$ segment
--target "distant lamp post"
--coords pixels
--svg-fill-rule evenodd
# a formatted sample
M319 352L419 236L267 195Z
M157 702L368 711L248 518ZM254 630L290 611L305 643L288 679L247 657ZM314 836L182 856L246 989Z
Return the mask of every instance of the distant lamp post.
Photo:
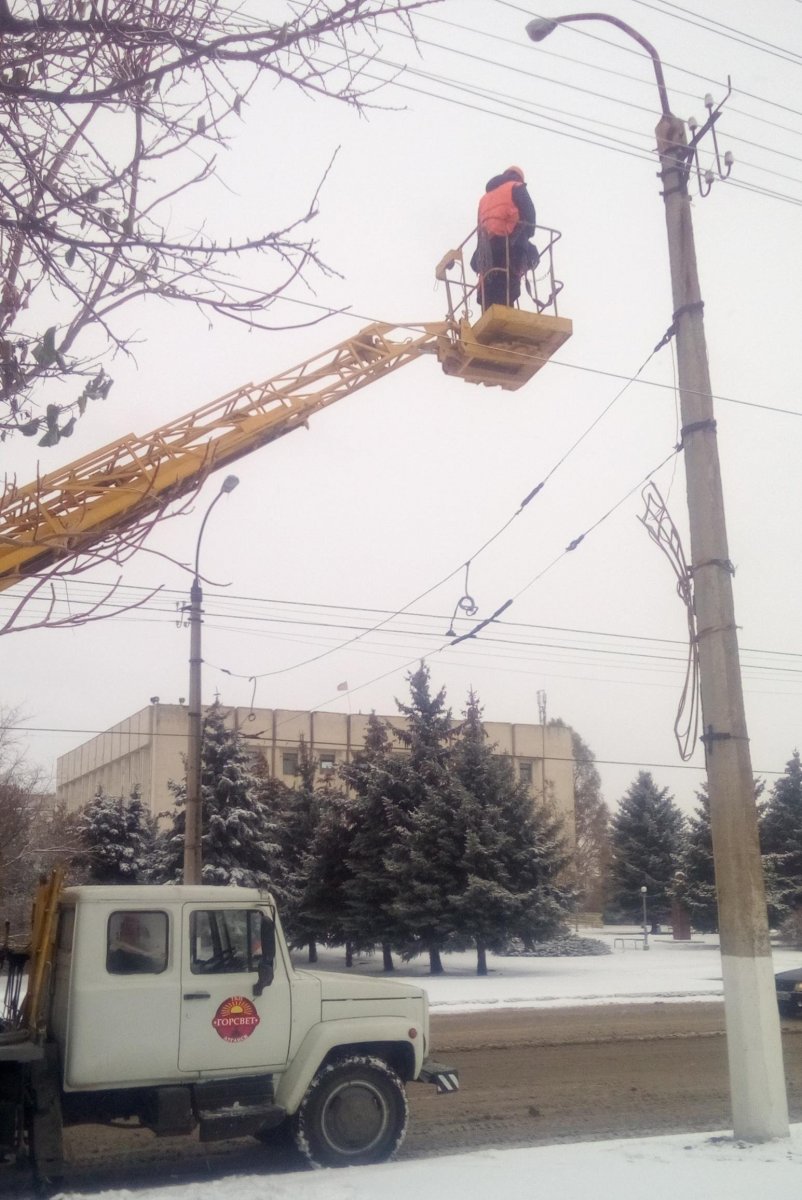
M644 950L648 950L648 929L647 906L647 890L646 886L642 886L640 889L642 901L642 915L644 946Z
M190 602L188 608L190 632L188 730L183 880L184 884L199 884L202 880L202 853L201 756L202 736L201 673L202 662L201 647L202 606L203 595L200 579L199 562L202 539L208 519L218 500L235 489L240 481L235 475L225 476L219 491L210 504L201 523L196 545L193 580L190 592Z

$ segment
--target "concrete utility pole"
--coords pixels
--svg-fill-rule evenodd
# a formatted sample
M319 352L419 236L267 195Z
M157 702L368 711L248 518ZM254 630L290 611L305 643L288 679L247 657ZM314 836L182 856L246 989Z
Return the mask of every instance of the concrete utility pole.
M608 21L635 39L652 58L662 109L656 130L667 231L673 298L673 328L676 337L696 623L709 797L719 916L732 1113L735 1138L758 1142L789 1135L788 1113L752 771L743 697L722 487L688 187L688 149L684 123L671 113L659 55L648 41L623 21L604 13L585 13L530 21L526 33L538 42L562 23L590 20Z
M196 545L194 574L187 609L190 634L188 726L183 883L188 885L202 883L202 814L201 791L202 712L201 688L202 684L202 664L201 637L203 596L199 570L199 561L202 538L210 513L219 499L235 489L239 481L235 475L229 475L224 479L219 491L210 504L202 521Z

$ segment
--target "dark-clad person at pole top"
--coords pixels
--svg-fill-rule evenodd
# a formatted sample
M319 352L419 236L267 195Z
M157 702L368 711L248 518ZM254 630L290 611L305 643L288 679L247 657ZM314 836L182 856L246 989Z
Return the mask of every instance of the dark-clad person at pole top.
M537 266L538 254L530 240L534 235L536 223L535 207L527 189L523 170L517 166L510 166L502 173L490 179L479 202L477 224L477 247L471 260L471 266L479 275L477 292L480 305L483 311L495 304L511 306L519 300L522 279L528 268Z

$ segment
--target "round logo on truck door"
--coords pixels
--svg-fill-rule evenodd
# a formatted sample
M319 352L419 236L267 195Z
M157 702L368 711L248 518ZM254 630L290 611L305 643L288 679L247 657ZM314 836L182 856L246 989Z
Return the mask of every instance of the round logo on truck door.
M233 996L223 1001L219 1006L212 1021L213 1026L220 1037L226 1041L235 1042L243 1041L249 1037L260 1023L260 1017L254 1005L248 998L240 996Z

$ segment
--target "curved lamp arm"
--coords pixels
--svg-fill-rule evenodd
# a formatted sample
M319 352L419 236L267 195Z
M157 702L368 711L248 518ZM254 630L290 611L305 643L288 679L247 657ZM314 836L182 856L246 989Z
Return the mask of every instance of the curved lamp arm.
M526 31L531 40L537 42L541 41L556 29L558 25L582 21L601 21L612 24L633 38L652 58L658 90L660 95L663 116L672 116L668 100L661 59L654 46L636 30L625 22L609 14L596 12L563 15L556 18L536 18L527 23Z

